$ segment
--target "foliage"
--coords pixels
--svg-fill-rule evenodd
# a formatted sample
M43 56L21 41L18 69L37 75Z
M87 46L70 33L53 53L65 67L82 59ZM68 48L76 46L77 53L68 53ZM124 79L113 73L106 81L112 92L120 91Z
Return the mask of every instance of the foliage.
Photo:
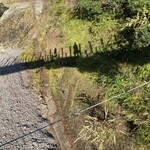
M109 149L121 149L125 146L123 144L121 145L123 138L125 141L125 136L126 136L123 130L124 130L122 127L122 130L119 126L122 124L120 123L119 125L115 124L112 123L111 120L107 121L98 121L98 119L94 117L92 117L86 116L86 119L85 124L82 129L78 135L78 137L75 142L79 141L80 140L85 140L90 142L91 143L96 145L98 149L98 150Z
M149 22L150 16L148 15L146 15L150 13L150 11L145 8L144 7L142 13L137 13L136 17L133 18L129 18L125 24L122 28L120 32L119 31L119 36L116 38L120 39L118 40L118 44L120 47L120 48L124 49L124 48L129 50L136 49L140 49L148 47L150 44L150 26Z
M116 139L115 135L114 130L110 128L108 129L106 124L101 124L97 122L97 118L89 117L87 117L86 123L87 124L83 126L83 128L78 135L78 137L75 142L77 142L77 141L82 139L83 140L87 140L91 142L89 143L93 143L97 145L99 150L102 150L103 148L103 146L104 142L109 141L113 141L114 145L116 143Z
M105 30L109 31L109 27L108 29L107 26L113 22L117 23L116 22L120 23L120 31L118 36L117 37L117 45L121 47L123 49L137 49L149 46L150 36L149 37L150 27L149 23L150 15L149 17L150 12L149 7L150 9L150 3L146 0L127 0L129 1L123 0L112 0L108 1L104 0L103 1L95 0L81 0L76 3L76 4L74 8L74 16L78 17L77 18L77 19L86 20L92 22L92 24L89 28L89 32L93 35L92 39L95 39L94 43L98 41L98 39L99 38L94 38L100 36L100 33L96 34L99 28L100 29L103 34L103 30ZM104 39L110 34L109 39L111 39L113 35L111 35L111 31L110 33L106 33L103 36ZM105 27L104 29L103 28L102 22L106 22ZM114 31L113 27L111 29Z
M149 10L150 6L149 0L128 0L129 4L129 6L128 6L133 13L134 11L134 14L137 14L139 12L143 12L143 10L144 6L147 10L148 8Z
M150 4L148 0L81 0L76 2L73 12L70 9L66 8L63 0L53 1L55 0L49 0L49 9L45 10L47 20L41 21L41 27L37 33L38 37L38 43L43 49L47 48L45 37L49 30L56 34L56 29L59 29L60 33L57 37L61 38L65 47L71 46L75 42L80 43L83 49L89 50L87 45L88 41L92 41L92 46L98 46L98 52L91 57L78 59L77 64L79 71L88 73L88 77L92 71L91 80L95 80L96 84L103 88L105 92L102 97L106 99L130 89L150 79L150 63L149 65L150 55L149 49L150 43L150 27L149 22L150 18L149 13ZM77 140L87 140L96 145L101 149L110 142L115 148L117 135L125 132L114 126L118 123L123 122L122 124L127 126L129 131L124 131L127 133L126 137L132 137L131 141L135 141L135 145L139 145L143 146L145 150L149 148L149 144L150 138L148 134L150 123L150 101L149 103L150 95L149 85L146 87L116 99L109 103L109 108L107 111L113 116L119 116L121 119L117 122L115 117L111 120L97 120L101 117L100 110L96 109L96 113L91 114L92 118L87 118L87 121L80 133ZM86 99L82 100L84 103L93 104L93 100L88 97L92 96L88 93L87 95L82 95ZM69 81L71 74L69 71L68 75L64 77L61 82L64 82L64 78L69 85L73 84ZM56 68L62 67L52 63L51 67ZM67 110L64 106L63 110L68 113L69 105ZM34 49L32 44L27 49ZM54 87L56 80L50 85ZM102 106L102 110L106 109L106 106ZM57 97L58 95L57 88L55 90ZM121 107L121 112L117 109ZM58 68L58 70L54 69L56 71L61 72ZM47 69L50 65L47 63ZM65 103L62 100L62 105ZM63 92L65 85L62 89ZM73 91L74 93L74 88L72 86Z
M149 99L150 95L149 86L147 86L133 93L129 94L127 94L116 99L111 103L112 106L116 103L120 105L124 111L122 112L124 117L123 118L126 122L130 121L134 123L131 126L131 131L130 135L132 135L135 139L139 139L138 140L134 140L135 143L139 145L144 145L145 149L149 146L148 142L146 142L150 140L149 136L146 137L148 131L147 130L150 126L150 117L149 119L150 113L150 109L149 111L150 105ZM134 67L129 65L125 66L120 66L119 74L118 74L113 77L109 77L104 75L99 77L98 83L102 86L105 87L106 92L105 97L106 95L106 99L118 94L124 92L124 90L129 90L129 89L134 87L137 85L141 84L144 80L149 81L150 78L149 73L150 72L149 68L149 64L145 65L137 68L137 66ZM144 127L146 126L147 128Z
M90 26L90 22L85 22L78 20L72 20L68 21L68 22L64 24L63 28L64 38L66 42L67 46L69 46L73 45L74 42L77 42L78 44L80 43L84 48L86 42L87 43L91 38L91 36L88 31L88 23Z
M78 17L76 18L86 20L90 21L98 19L99 16L102 12L101 4L100 4L99 0L82 0L78 1L75 8L74 7L75 12L73 13Z
M142 126L144 127L140 127L140 129L136 132L135 136L135 140L138 145L140 148L140 149L144 148L145 149L150 149L150 141L149 143L150 139L150 133L149 135L150 127L150 121L149 124L145 125Z
M103 15L108 14L109 14L113 17L119 19L124 19L127 17L131 17L135 15L139 12L141 12L143 11L143 7L147 8L146 9L150 8L150 4L148 0L111 0L108 1L104 0L81 0L77 2L74 8L74 15L79 19L91 21L95 21L94 20L98 21L102 20Z
M92 40L96 47L97 46L101 46L101 50L104 50L104 46L106 48L107 41L108 43L110 40L116 33L117 28L118 24L116 20L112 20L110 17L106 16L102 21L92 24L89 28L89 31L92 37Z

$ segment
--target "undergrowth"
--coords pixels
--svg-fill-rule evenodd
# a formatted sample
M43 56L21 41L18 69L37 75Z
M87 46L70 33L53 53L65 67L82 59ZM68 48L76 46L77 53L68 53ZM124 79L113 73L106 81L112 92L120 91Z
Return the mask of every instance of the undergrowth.
M46 64L47 71L49 72L51 78L59 80L52 81L51 85L50 85L55 95L57 95L61 102L60 101L61 106L66 106L65 104L68 104L67 109L63 107L63 114L68 113L73 107L77 103L83 107L91 105L121 93L150 80L150 60L149 43L150 39L149 32L149 4L147 1L139 0L138 2L129 0L128 2L119 0L109 2L104 0L100 5L96 5L99 1L89 0L82 0L74 4L74 8L73 9L66 6L64 0L52 1L49 0L42 16L35 24L36 24L32 31L35 35L34 39L26 47L28 55L30 55L30 51L42 51L56 48L60 49L62 47L67 48L75 43L81 44L83 50L89 50L89 40L91 43L90 48L97 52L90 56L77 59L76 64L77 70L71 69L71 71L65 68L62 64L58 64L54 62ZM128 144L128 149L133 149L146 150L150 149L150 98L150 89L148 85L140 89L115 99L89 112L87 120L86 124L83 123L83 127L77 138L77 141L88 141L93 144L94 144L100 149L119 149L121 142L125 142L121 146L122 150ZM84 91L80 90L80 93L74 93L78 90L75 88L84 88L84 84L87 88L90 84L80 81L81 85L77 82L80 75L76 72L80 72L82 77L90 79L90 82L98 87L99 96L93 96L91 90ZM61 101L63 97L67 93L66 99L72 97L71 101Z

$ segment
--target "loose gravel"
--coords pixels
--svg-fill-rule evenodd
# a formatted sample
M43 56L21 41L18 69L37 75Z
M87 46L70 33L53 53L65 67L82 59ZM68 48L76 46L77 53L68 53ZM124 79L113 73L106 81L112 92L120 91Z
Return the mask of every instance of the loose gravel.
M24 66L18 65L14 65L18 60L14 60L18 57L17 56L22 52L18 49L11 49L13 50L8 50L0 52L0 145L21 135L29 132L47 124L47 121L40 117L40 107L42 103L41 98L39 98L39 94L38 94L31 89L29 88L28 75L26 71L22 71ZM12 143L11 145L7 145L4 147L0 148L0 149L7 150L57 150L57 147L54 139L48 134L47 130L41 130L34 134ZM4 67L6 66L10 66L13 65L12 70L13 69L17 70L17 72L13 73L12 72L11 67Z

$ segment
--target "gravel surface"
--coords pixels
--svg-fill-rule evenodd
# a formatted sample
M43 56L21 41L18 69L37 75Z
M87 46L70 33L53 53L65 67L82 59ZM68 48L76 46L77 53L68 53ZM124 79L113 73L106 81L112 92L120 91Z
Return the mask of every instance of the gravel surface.
M38 94L29 88L28 80L28 76L27 72L23 71L19 72L20 69L21 71L23 66L16 65L16 68L12 68L18 70L18 72L13 73L9 73L9 71L12 72L10 67L7 68L10 70L3 70L4 66L11 65L12 61L14 65L13 59L14 60L19 55L21 51L16 49L14 50L8 50L1 52L0 53L0 145L21 135L29 132L47 124L47 121L40 117L40 107L42 103L44 103L42 99L40 98ZM46 130L42 130L37 132L32 135L25 138L12 143L1 148L0 149L9 150L56 150L57 148L55 141ZM7 74L4 73L7 72Z

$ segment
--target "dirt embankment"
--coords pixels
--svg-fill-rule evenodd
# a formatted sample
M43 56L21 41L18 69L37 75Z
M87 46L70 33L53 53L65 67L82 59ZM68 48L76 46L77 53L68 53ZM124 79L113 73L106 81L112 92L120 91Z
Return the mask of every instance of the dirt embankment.
M47 73L46 69L42 68L40 73L41 79L41 94L42 94L44 98L46 103L43 106L42 113L42 117L47 119L51 122L55 122L55 121L60 119L62 118L61 111L57 105L56 100L54 98L49 85L49 77ZM60 122L56 124L51 128L50 132L53 132L53 134L58 143L61 150L75 150L73 143L70 138L69 135L66 134L65 127L63 122Z
M80 101L78 96L83 92L88 93L92 96L93 96L93 98L97 96L96 93L96 87L92 85L89 81L89 80L82 76L81 75L76 69L62 67L64 68L46 70L48 69L44 68L43 68L40 73L41 79L41 86L42 84L41 92L46 102L45 106L43 106L43 109L42 116L46 118L51 122L58 120L61 118L78 111L88 106L89 105L85 103ZM55 137L60 145L61 150L85 150L83 149L89 150L93 150L93 145L87 142L85 142L79 141L75 143L77 136L85 122L85 114L82 115L57 124L53 126L54 137ZM51 129L50 132L52 132Z

